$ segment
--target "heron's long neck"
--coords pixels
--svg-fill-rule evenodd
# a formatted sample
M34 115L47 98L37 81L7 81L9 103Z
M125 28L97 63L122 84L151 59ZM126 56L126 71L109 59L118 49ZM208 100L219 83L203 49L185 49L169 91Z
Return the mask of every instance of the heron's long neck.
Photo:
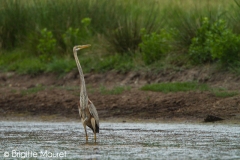
M80 96L82 96L86 98L87 99L88 95L87 97L87 93L85 83L83 72L81 66L77 55L77 51L75 49L74 52L74 56L78 69L80 76Z

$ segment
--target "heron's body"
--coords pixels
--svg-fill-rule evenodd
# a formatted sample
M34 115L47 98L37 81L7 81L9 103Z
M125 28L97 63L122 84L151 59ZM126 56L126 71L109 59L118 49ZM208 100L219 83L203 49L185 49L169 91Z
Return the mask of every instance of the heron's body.
M85 82L83 72L77 56L77 51L81 49L89 47L91 45L78 45L73 48L74 56L79 72L80 76L80 94L79 109L79 113L82 121L86 136L86 141L88 141L88 137L86 127L87 126L92 129L94 133L94 138L96 143L96 133L99 133L99 119L97 111L95 107L91 101L89 99L86 90Z
M94 119L95 120L94 116L90 113L89 108L91 106L89 106L83 110L81 108L79 104L79 113L83 124L85 118L86 120L86 117L90 117L88 121L85 121L86 126L87 126L92 129L93 133L95 129L96 133L99 133L99 121L95 122L95 125L91 123L91 119ZM88 105L93 105L91 101L89 99L89 101Z

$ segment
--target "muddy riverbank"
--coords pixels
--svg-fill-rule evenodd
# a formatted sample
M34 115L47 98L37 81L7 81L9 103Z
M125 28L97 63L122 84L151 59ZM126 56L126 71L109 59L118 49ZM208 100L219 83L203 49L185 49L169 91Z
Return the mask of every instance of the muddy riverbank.
M211 92L205 91L195 91L171 93L167 93L144 91L140 90L141 86L148 83L161 82L188 81L196 81L203 82L213 87L221 87L234 92L238 92L240 88L238 76L227 73L215 73L205 69L193 69L182 71L162 71L158 73L148 73L134 72L123 74L112 72L101 74L95 74L93 73L85 75L89 97L96 107L98 111L100 119L105 120L119 119L124 122L127 119L150 121L167 121L190 122L202 122L207 116L212 115L224 119L223 122L235 123L240 122L240 94L230 97L218 97ZM70 119L79 120L78 112L79 90L79 79L77 70L62 77L52 74L44 74L31 76L29 75L20 75L13 73L0 73L0 113L1 119L35 119L45 120L58 119ZM115 88L117 85L126 89L118 94L109 94L104 92L104 90L110 90Z

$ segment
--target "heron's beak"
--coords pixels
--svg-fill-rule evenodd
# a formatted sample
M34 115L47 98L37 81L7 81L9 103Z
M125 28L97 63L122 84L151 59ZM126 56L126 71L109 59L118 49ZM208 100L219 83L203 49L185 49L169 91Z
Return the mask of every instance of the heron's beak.
M75 47L78 49L78 50L90 47L92 45L88 44L86 45L79 45Z

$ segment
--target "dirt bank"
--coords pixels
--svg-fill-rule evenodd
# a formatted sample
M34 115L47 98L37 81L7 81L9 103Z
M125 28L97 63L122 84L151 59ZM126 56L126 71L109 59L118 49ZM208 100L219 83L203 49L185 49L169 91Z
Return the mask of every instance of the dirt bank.
M206 67L199 69L193 69L181 71L162 71L158 73L134 72L123 74L112 72L101 74L86 74L85 79L88 87L89 97L94 103L98 111L100 118L105 119L123 118L159 120L193 120L202 121L209 115L213 115L227 120L234 121L240 120L240 95L232 97L220 98L209 92L202 92L198 91L171 93L166 94L159 92L144 91L138 90L141 86L148 83L159 82L188 81L196 81L203 82L215 87L223 87L230 90L240 90L239 77L229 73L216 73ZM79 119L77 107L79 92L79 79L77 70L62 77L59 77L53 74L43 74L35 76L25 75L18 75L14 73L0 73L0 115L2 118L10 116L27 116L55 115L59 117ZM102 93L98 90L103 86L110 89L116 86L130 86L131 89L124 92L118 95L110 95Z

